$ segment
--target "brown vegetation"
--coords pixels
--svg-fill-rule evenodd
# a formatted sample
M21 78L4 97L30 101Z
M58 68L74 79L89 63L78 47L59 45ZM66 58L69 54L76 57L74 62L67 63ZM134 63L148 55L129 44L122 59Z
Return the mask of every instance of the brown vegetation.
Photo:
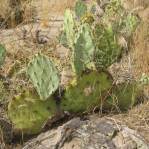
M134 61L133 60L134 66L133 64L134 69L133 70L134 76L138 79L140 79L143 73L145 73L148 77L149 75L149 24L146 20L146 22L142 22L138 27L135 33L133 41L133 46L132 44L133 48L132 52L133 54L133 59ZM148 97L149 93L149 86L146 86L145 89L145 93Z
M49 20L49 17L53 15L54 12L54 15L62 15L65 9L66 8L74 6L75 0L62 0L64 1L58 0L50 0L52 1L46 0L29 0L31 1L25 0L0 0L0 10L2 10L0 13L0 28L13 28L17 26L17 25L21 23L28 24L26 23L35 21L35 18L38 19L45 21Z

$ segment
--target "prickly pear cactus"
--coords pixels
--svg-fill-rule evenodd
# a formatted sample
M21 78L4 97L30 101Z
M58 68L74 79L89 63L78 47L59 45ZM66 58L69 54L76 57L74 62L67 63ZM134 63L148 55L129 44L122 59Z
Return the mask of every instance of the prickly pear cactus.
M45 100L54 92L58 89L60 81L60 78L57 70L53 63L49 59L49 58L41 54L37 54L29 64L28 68L27 69L27 73L29 76L40 97L42 99L40 100Z
M74 48L73 47L75 36L75 32L74 27L75 29L75 24L72 11L70 9L66 9L64 16L64 33L66 34L66 38L69 46L70 48Z
M74 45L73 58L72 57L73 61L73 68L76 74L79 76L82 72L87 66L88 65L93 61L94 49L95 49L94 46L93 39L92 41L91 29L88 24L84 24L83 27L82 25L79 31L78 36L76 39L76 41Z
M6 50L4 46L0 44L0 66L3 64L6 56Z
M119 28L121 28L121 33L123 33L123 35L127 38L129 38L135 30L140 21L138 17L133 14L129 13L131 14L129 14L122 18L124 19L122 21Z
M109 0L109 3L108 1L106 5L105 3L104 9L104 13L102 17L102 21L104 21L106 23L113 23L118 19L120 19L124 12L125 11L121 3L121 0Z
M141 90L139 88L136 83L123 83L118 85L113 88L111 94L108 96L107 97L103 106L104 108L105 109L110 110L114 109L112 110L122 111L127 110L131 108L138 102L138 98L141 94Z
M79 0L76 2L75 9L75 13L78 18L81 18L84 14L85 16L85 14L87 11L87 7L85 3L81 0Z
M8 115L14 126L14 132L17 134L23 133L24 134L35 134L41 131L42 128L45 122L54 115L56 111L56 107L54 99L52 97L49 99L45 101L41 101L39 98L39 96L34 95L31 93L26 92L13 98L10 102L8 106Z
M61 106L64 111L68 111L73 113L77 113L82 112L93 110L94 108L99 107L102 103L102 96L111 89L112 85L112 78L110 74L106 72L102 72L93 71L86 73L85 73L77 80L77 84L73 86L73 85L71 86L67 89L61 104Z
M113 63L117 61L120 56L122 52L122 49L118 43L117 38L114 32L113 31L112 26L105 27L105 26L101 24L97 24L95 27L94 32L94 36L96 47L95 53L94 55L94 59L95 65L97 69L100 68L106 68L112 64Z
M112 24L113 27L115 32L116 32L123 35L126 39L130 37L136 28L140 21L138 17L135 14L135 12L133 15L132 11L129 11L125 9L124 8L122 4L122 1L120 0L110 0L110 2L106 5L105 10L105 12L102 18L102 21L107 24Z

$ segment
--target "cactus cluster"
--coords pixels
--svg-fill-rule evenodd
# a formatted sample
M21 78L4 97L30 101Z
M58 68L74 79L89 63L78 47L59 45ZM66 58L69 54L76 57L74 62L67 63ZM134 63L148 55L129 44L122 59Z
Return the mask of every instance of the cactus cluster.
M32 94L34 93L24 92L26 93L22 93L22 94L15 97L9 102L8 109L8 115L14 126L15 133L31 134L35 134L41 131L42 127L46 121L54 115L56 111L56 105L54 100L51 96L49 100L43 101L39 100L39 96Z
M28 68L27 69L27 73L29 76L40 97L41 100L46 100L52 93L56 91L59 86L60 80L58 72L56 68L52 62L49 58L41 54L37 54L29 64Z
M99 86L93 90L94 96L91 93L88 97L84 93L84 88L88 88L84 82L88 82L92 87L92 83L100 80L103 76L107 76L104 71L102 75L97 73L97 70L106 70L108 67L119 59L122 53L122 47L120 46L118 40L120 34L121 36L122 26L116 33L115 31L116 21L116 17L118 19L118 24L120 24L120 13L124 14L123 9L119 1L117 0L111 0L106 6L105 11L105 15L101 17L102 22L96 22L94 19L94 13L91 14L91 10L81 10L79 9L88 7L84 7L84 3L78 0L76 4L75 11L75 16L71 14L70 16L74 16L73 21L74 21L76 15L77 19L72 29L71 35L74 34L74 39L70 46L72 50L72 67L77 76L76 80L75 85L70 85L67 89L63 100L62 101L62 105L63 109L74 112L78 112L87 110L89 106L89 102L92 105L101 105L100 101L101 101L103 97L101 94L101 89L99 92ZM118 96L119 104L120 108L124 110L125 105L125 101L129 105L131 104L129 103L132 93L133 95L131 86L128 86L128 93L126 98L128 98L121 101L122 92L120 92ZM134 18L127 15L130 21L123 23L123 29L131 30L135 27ZM106 14L110 12L115 16L115 21L110 20L110 17ZM102 82L104 87L106 81L110 84L112 82L108 79ZM87 74L82 73L89 68L91 72ZM112 87L112 92L120 89L117 87ZM109 98L109 93L107 89L105 93ZM93 75L95 74L99 77L96 81L96 76ZM64 23L65 28L67 28L66 23ZM66 10L67 13L73 13L71 12ZM113 107L112 103L109 108ZM126 105L126 110L128 107L126 103ZM95 80L90 79L93 77ZM99 93L101 96L99 99ZM122 87L121 91L124 89ZM96 91L98 90L98 93Z
M99 18L101 20L100 23L98 21L95 21L96 16L95 15L94 13L91 13L91 10L87 6L85 7L86 4L80 0L79 0L76 2L75 13L74 13L68 9L68 10L67 9L64 16L64 32L66 35L67 38L63 38L63 42L66 44L69 45L74 52L75 53L75 50L78 51L78 49L76 49L76 47L79 47L81 42L83 46L85 42L87 42L86 44L87 46L84 46L84 47L82 46L79 50L82 50L81 48L83 47L83 52L82 51L79 51L80 52L80 54L77 54L79 59L81 59L79 61L84 61L84 49L85 49L85 51L88 51L86 49L89 43L88 43L88 40L85 40L83 41L83 38L81 39L82 41L80 41L80 39L81 37L78 36L82 36L86 32L86 34L88 34L88 29L84 29L84 33L82 33L82 28L86 28L84 26L87 26L88 25L90 29L89 30L91 36L90 37L88 36L87 38L89 37L89 41L94 41L92 42L94 47L94 52L91 53L95 53L94 56L91 59L93 60L92 62L100 69L109 67L112 64L117 61L120 56L122 54L122 47L119 45L118 39L120 36L124 36L124 39L126 35L126 39L129 36L129 38L133 30L136 28L138 22L138 18L136 16L131 13L125 11L121 4L119 0L112 0L105 6L105 12L104 15ZM81 19L74 19L80 17ZM83 66L80 65L81 68L83 68ZM96 4L94 3L94 8ZM67 40L65 43L64 40ZM114 19L110 19L114 17ZM71 40L71 41L68 41L68 40ZM80 55L81 57L79 58ZM80 64L80 62L78 64Z
M121 47L118 44L117 40L117 36L114 32L112 26L108 25L99 25L98 23L94 23L94 16L90 12L86 12L81 18L79 21L74 22L75 17L74 16L72 12L68 9L65 13L64 18L64 29L61 37L63 37L61 41L63 41L64 45L69 45L69 46L72 50L72 62L74 65L73 67L77 75L81 75L80 74L87 66L85 65L89 65L91 64L101 68L106 68L116 61L122 51ZM80 1L78 1L76 5L76 9L80 9L78 3L80 3ZM78 15L77 13L76 16Z
M105 92L108 92L112 87L112 82L113 82L112 78L108 72L104 72L93 71L89 72L84 72L81 77L77 80L77 84L75 85L70 86L66 91L63 100L62 98L62 102L61 106L64 111L68 111L73 113L77 113L82 112L93 110L95 107L99 107L102 103L102 102Z
M93 110L95 107L100 108L107 110L112 109L117 109L117 107L121 110L125 110L129 108L135 104L138 94L137 86L129 83L127 87L126 84L115 85L111 76L106 70L110 65L117 61L120 56L122 52L122 48L119 45L117 39L119 35L114 29L115 25L111 22L106 24L106 21L100 23L95 21L94 13L90 14L91 13L88 9L84 2L78 1L75 8L75 13L69 9L65 10L63 31L60 40L63 44L71 49L70 56L71 57L72 69L75 74L75 84L71 84L65 87L64 94L61 99L59 105L62 110L74 113L78 113ZM27 73L30 79L38 94L38 96L30 92L24 93L20 95L13 98L9 103L8 110L8 114L10 119L14 125L15 130L19 132L21 131L26 134L35 134L41 131L43 125L45 121L55 115L57 110L56 99L54 100L52 95L56 92L60 85L60 76L55 66L51 60L47 57L41 54L37 54L30 62L27 68ZM131 15L126 22L123 22L123 28L132 31L135 25L135 19ZM5 55L5 49L0 45L0 65L1 63L1 55ZM117 0L112 0L114 5L116 4ZM109 4L106 11L111 9ZM117 12L117 8L116 7L114 11ZM104 20L103 18L100 20Z
M111 24L113 27L115 32L119 33L117 34L121 34L127 39L125 40L129 40L129 36L130 38L133 32L136 28L138 24L140 21L136 14L130 11L125 10L121 4L121 1L119 0L110 0L110 4L109 2L105 8L105 12L102 18L102 21L107 24Z

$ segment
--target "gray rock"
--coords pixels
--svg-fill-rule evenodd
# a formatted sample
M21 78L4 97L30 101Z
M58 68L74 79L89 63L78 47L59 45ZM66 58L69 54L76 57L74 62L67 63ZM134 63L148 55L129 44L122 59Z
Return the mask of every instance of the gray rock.
M24 145L23 149L75 149L148 149L149 147L147 143L144 140L137 132L133 130L128 128L129 127L119 125L105 118L100 118L96 116L93 116L87 120L83 121L79 119L81 118L75 118L64 124L56 129L53 129L39 135L38 137L31 140Z

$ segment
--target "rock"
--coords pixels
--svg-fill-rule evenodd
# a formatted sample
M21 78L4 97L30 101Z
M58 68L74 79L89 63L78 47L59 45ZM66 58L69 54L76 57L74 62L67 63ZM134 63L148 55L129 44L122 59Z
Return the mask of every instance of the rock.
M24 145L23 149L43 149L47 148L52 149L96 149L102 148L111 149L148 149L149 147L149 146L144 140L137 132L133 130L128 128L127 126L123 126L115 123L111 120L107 118L100 118L94 115L93 116L88 119L89 120L84 120L84 121L79 118L74 118L56 129L53 129L48 131L41 134L37 137L31 140Z

